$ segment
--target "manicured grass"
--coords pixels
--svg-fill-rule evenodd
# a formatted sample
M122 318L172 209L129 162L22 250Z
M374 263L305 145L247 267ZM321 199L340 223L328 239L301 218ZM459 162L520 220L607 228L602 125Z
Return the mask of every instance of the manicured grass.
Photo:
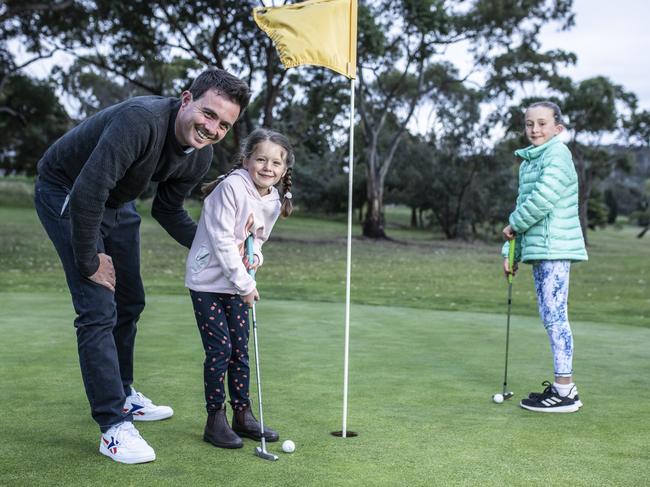
M3 294L1 377L3 385L2 411L23 411L0 416L1 485L139 485L328 486L575 485L647 485L650 481L649 453L650 425L647 420L650 330L641 327L573 321L578 347L576 366L584 408L576 414L542 415L521 410L515 401L548 377L551 366L546 337L536 318L514 316L512 324L510 383L516 399L497 406L489 398L500 389L503 362L504 315L418 310L398 307L356 305L352 310L349 417L348 428L361 434L357 438L339 439L328 434L341 428L343 311L339 304L275 300L263 300L258 307L266 421L297 444L296 454L283 454L276 443L268 448L281 456L277 463L264 462L251 454L256 442L246 440L244 450L228 451L215 448L201 441L203 421L201 348L188 297L152 295L139 327L136 367L137 386L159 402L173 405L176 415L168 421L137 425L146 439L156 448L158 459L151 465L119 466L97 454L98 434L89 414L79 374L69 300L66 295L11 293Z

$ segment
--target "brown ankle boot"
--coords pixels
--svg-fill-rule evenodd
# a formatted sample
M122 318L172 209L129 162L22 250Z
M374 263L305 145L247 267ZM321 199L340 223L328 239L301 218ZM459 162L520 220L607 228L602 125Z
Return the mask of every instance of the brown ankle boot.
M218 447L223 448L234 449L243 447L243 441L231 428L228 423L224 405L219 411L209 413L204 431L203 440Z
M233 431L242 437L250 438L258 441L261 439L260 430L260 424L253 415L250 406L240 410L233 409L232 426ZM264 431L264 437L267 442L276 442L279 438L279 434L275 431L265 426Z

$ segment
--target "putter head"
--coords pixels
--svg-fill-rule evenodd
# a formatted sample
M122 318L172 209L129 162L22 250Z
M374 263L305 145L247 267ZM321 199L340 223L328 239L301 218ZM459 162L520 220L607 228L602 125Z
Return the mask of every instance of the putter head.
M514 394L512 391L507 391L509 392L504 392L503 395L504 400L506 400L512 398Z
M271 461L275 461L278 460L278 456L268 452L258 446L258 447L255 448L254 454L259 457L263 459Z

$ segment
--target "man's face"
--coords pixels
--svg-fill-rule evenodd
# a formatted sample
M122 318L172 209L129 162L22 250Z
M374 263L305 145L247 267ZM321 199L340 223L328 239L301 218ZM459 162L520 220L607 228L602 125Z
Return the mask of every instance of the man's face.
M218 142L222 140L235 123L240 113L240 105L219 94L214 90L208 90L199 98L194 100L190 91L184 91L181 96L182 103L175 121L175 134L178 141L184 147L192 147L199 149Z

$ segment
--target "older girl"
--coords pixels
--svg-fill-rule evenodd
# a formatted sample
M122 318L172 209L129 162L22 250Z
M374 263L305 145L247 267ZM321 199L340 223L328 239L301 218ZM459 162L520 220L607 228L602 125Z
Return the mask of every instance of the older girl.
M552 102L545 101L532 104L525 112L525 133L531 145L514 153L523 160L519 172L519 192L515 208L503 233L508 240L503 247L504 269L506 276L509 272L507 255L512 238L516 243L515 260L532 264L540 316L550 340L554 366L554 383L544 381L545 389L542 393L532 393L520 402L520 406L528 410L540 412L575 412L582 406L573 377L573 337L568 318L567 305L571 262L588 260L578 214L578 185L577 176L569 149L556 137L565 129L560 108Z

